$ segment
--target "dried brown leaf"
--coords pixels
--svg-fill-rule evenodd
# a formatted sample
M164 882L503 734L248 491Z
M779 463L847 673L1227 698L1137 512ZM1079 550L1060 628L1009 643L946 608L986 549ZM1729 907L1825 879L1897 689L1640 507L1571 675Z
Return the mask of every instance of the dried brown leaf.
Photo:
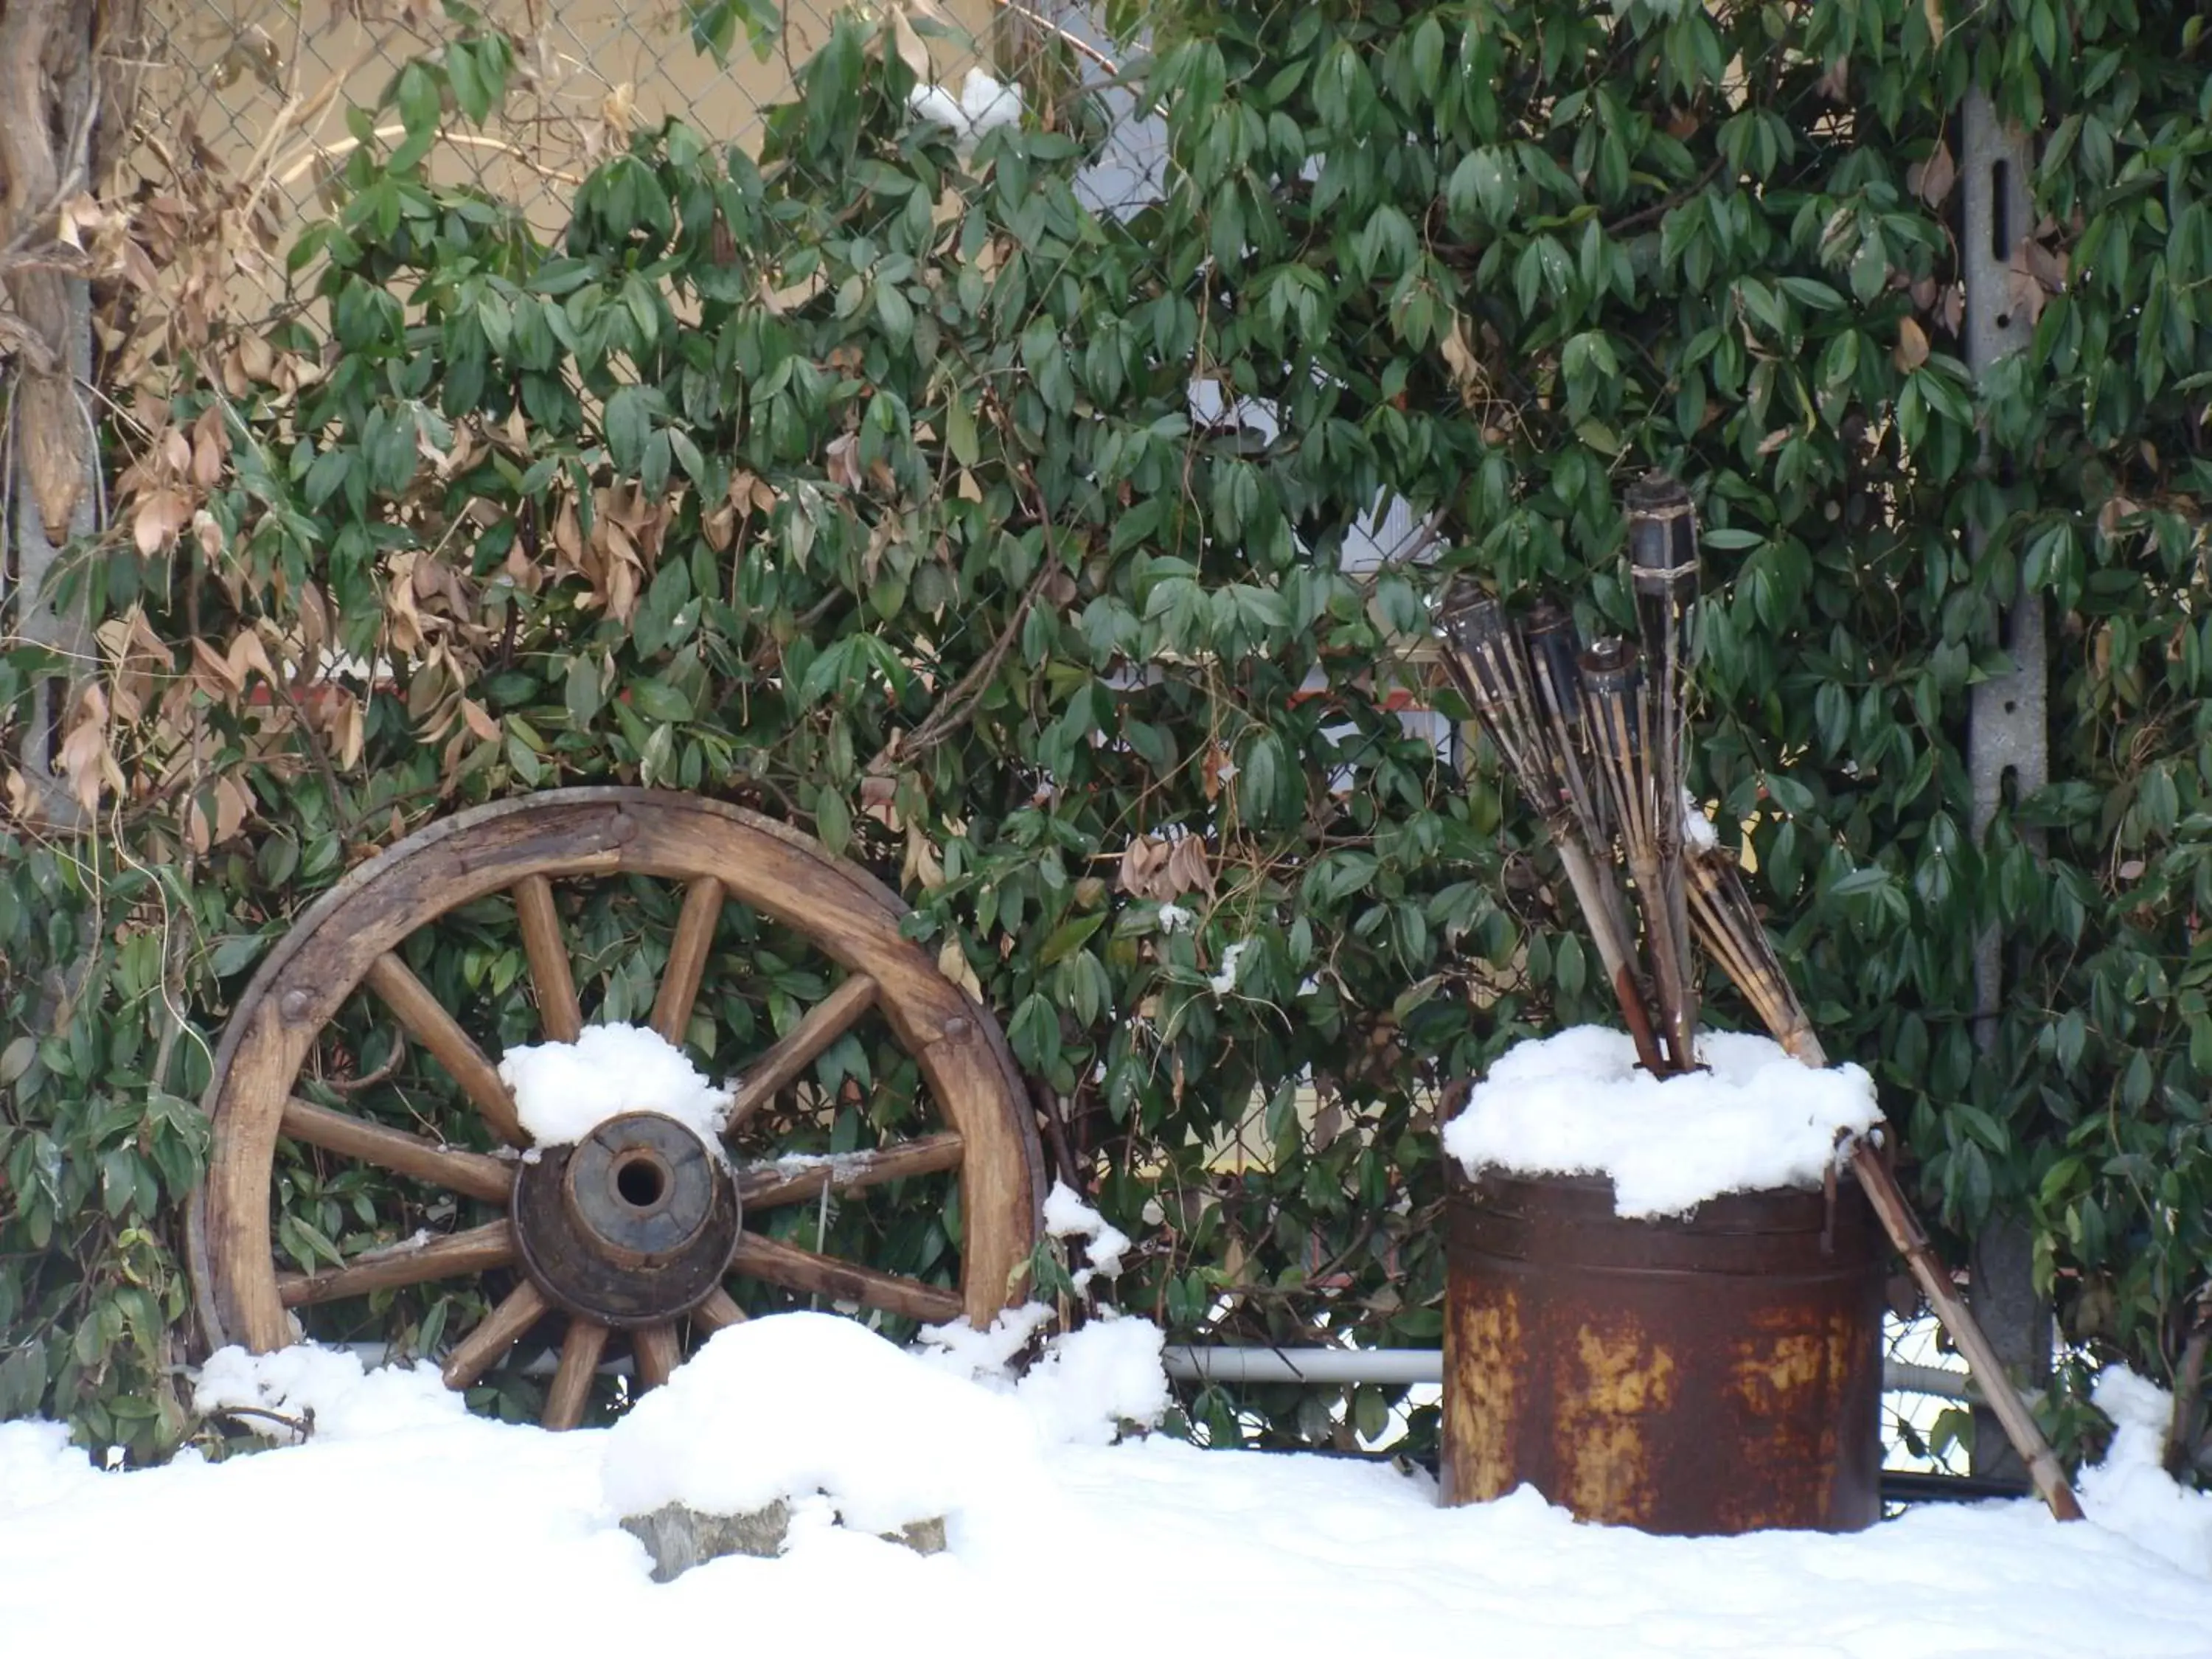
M826 447L826 471L830 482L848 489L857 491L861 488L863 479L857 456L857 436L851 434L842 434L830 441Z
M1168 873L1173 887L1170 897L1187 892L1202 891L1209 897L1213 896L1214 884L1211 862L1202 842L1196 836L1184 836L1176 842L1168 861Z
M341 768L349 770L359 763L365 746L365 718L363 706L359 700L349 695L337 704L331 724L337 760Z
M191 480L203 489L211 489L221 482L230 447L219 405L210 405L194 422L191 433Z
M1908 168L1906 182L1909 189L1929 208L1939 208L1948 199L1956 184L1957 173L1955 162L1945 143L1939 138L1936 147L1925 161Z
M983 994L981 983L967 958L958 937L955 934L947 938L939 954L938 968L940 974L962 987L969 996L980 1001Z
M2055 252L2037 241L2031 240L2024 243L2021 250L2027 271L2050 293L2062 291L2065 286L2069 270L2069 257L2063 252Z
M56 770L68 780L71 793L88 815L96 812L103 787L120 794L125 781L108 742L109 708L106 696L98 684L87 684L78 696L56 757Z
M1893 361L1901 372L1911 373L1924 364L1929 355L1929 343L1924 331L1915 319L1908 316L1901 319L1899 326L1899 338L1893 354Z
M909 824L907 832L908 838L902 875L908 884L920 886L925 891L933 891L944 885L945 878L937 847L917 826Z
M151 557L166 549L193 515L190 501L181 490L166 488L152 490L140 498L133 515L133 542L142 556Z
M1165 865L1168 848L1149 837L1139 836L1126 847L1118 868L1117 884L1121 891L1141 896L1148 894L1153 872Z
M1440 349L1462 403L1471 409L1489 400L1489 389L1486 375L1468 339L1465 319L1455 313L1440 343Z
M894 10L892 16L894 39L898 57L912 72L918 81L927 82L933 78L928 51L903 10Z

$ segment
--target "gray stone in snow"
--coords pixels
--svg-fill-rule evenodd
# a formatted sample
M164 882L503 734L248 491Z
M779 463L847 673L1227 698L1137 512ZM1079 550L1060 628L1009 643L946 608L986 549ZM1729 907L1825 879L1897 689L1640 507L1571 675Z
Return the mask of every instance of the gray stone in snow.
M924 1557L941 1553L947 1548L945 1518L939 1516L909 1522L896 1532L880 1534L887 1541L902 1544Z
M780 1498L762 1510L731 1516L708 1514L672 1503L645 1515L624 1517L620 1525L644 1543L653 1560L652 1577L655 1583L666 1583L702 1562L736 1553L770 1559L781 1554L791 1514L787 1504Z
M787 1501L780 1499L758 1510L728 1516L705 1513L673 1503L647 1514L624 1517L620 1525L644 1544L653 1559L653 1581L665 1583L705 1561L738 1553L767 1559L781 1554L788 1530L790 1510ZM911 1522L895 1532L880 1534L886 1541L904 1546L922 1555L936 1554L947 1547L945 1518L933 1517Z

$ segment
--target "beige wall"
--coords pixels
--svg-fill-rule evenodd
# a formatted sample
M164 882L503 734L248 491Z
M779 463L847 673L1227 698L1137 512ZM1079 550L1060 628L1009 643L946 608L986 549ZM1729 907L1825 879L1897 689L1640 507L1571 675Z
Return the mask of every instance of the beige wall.
M787 8L785 40L762 63L740 40L726 70L692 50L679 0L479 0L481 10L525 43L510 98L481 132L460 123L434 164L449 181L474 178L502 197L530 204L542 229L557 228L569 185L603 150L619 120L649 125L678 113L714 141L754 143L762 106L788 96L793 70L824 36L832 4L799 3ZM155 0L150 20L157 37L145 94L151 124L173 136L187 120L213 157L234 170L248 163L289 98L307 99L334 85L341 94L319 120L285 136L275 150L286 194L307 212L315 185L317 147L344 142L344 102L373 105L402 63L440 42L447 26L435 0L299 0L296 12L279 0ZM994 13L990 0L945 0L938 7L964 35L929 41L939 75L956 78Z

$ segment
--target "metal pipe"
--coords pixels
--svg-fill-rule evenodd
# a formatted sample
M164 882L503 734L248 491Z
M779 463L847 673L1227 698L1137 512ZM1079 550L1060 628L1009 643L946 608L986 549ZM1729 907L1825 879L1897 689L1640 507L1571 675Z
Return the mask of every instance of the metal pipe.
M1279 1348L1208 1345L1170 1345L1163 1350L1164 1367L1170 1379L1220 1383L1296 1383L1316 1386L1353 1385L1407 1386L1443 1382L1443 1357L1440 1350L1399 1348L1360 1349L1322 1347ZM1882 1386L1887 1392L1911 1392L1960 1400L1979 1397L1967 1372L1946 1367L1885 1359Z

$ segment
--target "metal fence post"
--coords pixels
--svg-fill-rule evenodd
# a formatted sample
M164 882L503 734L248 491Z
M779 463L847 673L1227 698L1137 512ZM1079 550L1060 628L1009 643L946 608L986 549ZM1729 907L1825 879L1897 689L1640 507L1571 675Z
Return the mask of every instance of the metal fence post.
M2033 324L2012 308L2008 282L2009 260L2033 227L2028 179L2034 153L2027 134L2001 124L1984 93L1970 90L1962 111L1963 275L1967 362L1979 383L2001 360L2026 343ZM2016 799L2048 781L2047 659L2044 609L2039 593L2021 592L1999 619L1996 642L2012 660L2010 671L1972 687L1968 738L1972 834L1981 845L2008 796ZM1974 1311L1998 1355L2015 1377L2033 1387L2049 1374L2051 1352L2051 1311L2033 1289L2032 1235L2024 1217L1993 1217L1972 1242L1972 1297ZM2004 957L1999 930L1993 926L1977 938L1974 959L1976 1043L1985 1051L1994 1044L2004 989ZM1972 1466L1977 1475L2025 1474L1987 1408L1977 1407ZM1989 541L1989 526L1972 521L1966 529L1969 555L1978 565ZM1987 459L2002 473L2003 456Z

